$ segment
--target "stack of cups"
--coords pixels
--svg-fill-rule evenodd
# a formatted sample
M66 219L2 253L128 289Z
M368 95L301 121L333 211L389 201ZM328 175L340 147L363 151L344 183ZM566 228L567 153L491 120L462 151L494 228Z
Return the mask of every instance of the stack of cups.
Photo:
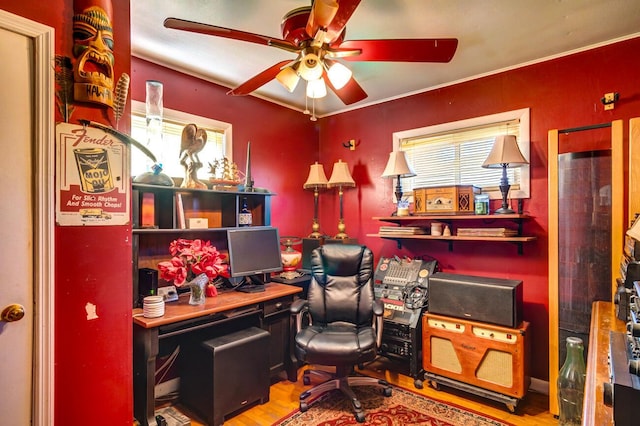
M165 307L165 303L163 297L158 295L159 296L148 296L143 299L143 316L147 318L153 318L160 317L164 315Z

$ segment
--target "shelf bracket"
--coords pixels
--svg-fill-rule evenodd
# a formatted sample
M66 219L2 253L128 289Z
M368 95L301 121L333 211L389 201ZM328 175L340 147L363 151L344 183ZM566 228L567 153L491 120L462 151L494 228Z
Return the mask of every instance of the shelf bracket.
M523 255L523 243L521 242L512 242L517 245L518 249L518 255Z

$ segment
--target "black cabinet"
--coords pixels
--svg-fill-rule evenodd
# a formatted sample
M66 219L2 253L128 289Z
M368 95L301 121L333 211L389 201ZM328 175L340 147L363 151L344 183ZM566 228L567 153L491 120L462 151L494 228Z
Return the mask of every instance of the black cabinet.
M290 339L291 333L290 307L293 300L293 295L281 298L264 302L263 309L263 316L261 320L261 328L269 332L271 335L267 354L270 371L270 377L275 380L281 372L285 371L289 380L296 381L296 376L295 359L291 349Z

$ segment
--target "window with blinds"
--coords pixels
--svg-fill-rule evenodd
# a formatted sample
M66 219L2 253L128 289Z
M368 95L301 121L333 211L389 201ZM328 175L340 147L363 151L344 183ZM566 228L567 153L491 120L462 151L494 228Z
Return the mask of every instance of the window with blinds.
M206 118L171 110L164 109L162 124L162 137L161 141L154 140L148 141L146 119L144 109L144 103L136 102L137 109L134 105L131 120L131 137L149 147L158 160L163 166L163 172L172 177L184 177L184 168L179 162L182 132L185 125L193 122L200 128L204 128L207 134L207 141L204 148L198 155L203 166L198 172L198 177L205 182L209 177L209 163L213 163L217 159L226 157L231 161L230 155L232 151L230 138L231 132L231 125ZM150 170L151 162L149 158L133 146L131 152L131 175L135 176Z
M408 161L416 173L414 178L403 178L402 185L404 194L410 194L414 188L460 185L473 185L479 187L492 198L502 198L498 187L502 173L502 169L481 168L492 148L494 139L498 135L510 134L515 135L524 157L529 159L529 110L525 109L423 128L394 133L394 149L406 151ZM510 186L510 198L529 198L529 165L522 167L507 169Z

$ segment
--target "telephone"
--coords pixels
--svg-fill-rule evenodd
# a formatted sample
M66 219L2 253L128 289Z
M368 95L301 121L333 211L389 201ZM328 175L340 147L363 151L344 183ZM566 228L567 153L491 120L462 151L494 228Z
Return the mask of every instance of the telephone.
M159 287L158 290L158 294L163 297L164 301L167 302L177 301L178 299L178 294L176 290L176 287L172 285L167 285L169 286Z
M401 258L395 256L392 258L381 258L374 274L374 291L376 298L385 299L392 302L404 304L404 308L412 310L426 307L428 299L428 278L436 271L437 265L437 260L425 261L421 259Z

